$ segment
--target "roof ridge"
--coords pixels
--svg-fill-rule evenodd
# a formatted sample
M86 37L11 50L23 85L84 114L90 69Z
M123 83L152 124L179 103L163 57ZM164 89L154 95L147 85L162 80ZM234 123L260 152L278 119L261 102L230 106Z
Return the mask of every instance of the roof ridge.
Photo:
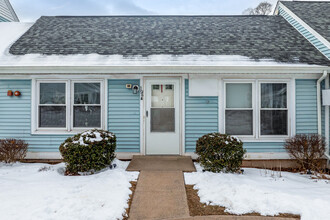
M60 18L66 18L85 17L127 17L278 17L278 15L58 15L56 16L41 16L41 17Z

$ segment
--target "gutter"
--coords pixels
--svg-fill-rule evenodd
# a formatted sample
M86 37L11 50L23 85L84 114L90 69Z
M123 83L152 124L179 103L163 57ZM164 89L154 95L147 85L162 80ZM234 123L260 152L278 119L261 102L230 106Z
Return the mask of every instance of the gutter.
M326 79L326 87L330 88L329 87L329 81L328 72L325 70L324 69L323 74L317 81L317 99L318 125L318 135L322 135L322 117L321 110L322 106L321 105L321 85L320 85L323 80ZM325 117L325 133L326 145L326 149L325 156L327 157L328 161L330 160L329 149L329 106L326 106L325 111L326 116Z
M232 66L188 65L175 65L171 66L161 65L133 65L111 66L98 66L94 65L90 66L5 66L0 64L0 75L6 75L10 74L13 75L22 74L26 75L31 74L35 75L44 74L70 74L74 73L81 74L122 74L157 74L161 73L165 74L174 73L172 74L188 73L195 74L193 73L202 74L219 74L223 73L228 74L243 73L247 74L268 73L276 74L287 73L297 74L295 73L308 74L314 74L326 70L330 71L330 68L325 66L311 65L295 65L261 66Z

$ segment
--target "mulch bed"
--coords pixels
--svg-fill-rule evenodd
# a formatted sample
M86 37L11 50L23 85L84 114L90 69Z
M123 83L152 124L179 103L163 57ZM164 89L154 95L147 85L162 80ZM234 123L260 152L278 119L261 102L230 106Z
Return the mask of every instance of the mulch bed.
M128 220L129 218L130 207L131 207L133 197L136 189L137 183L137 181L131 181L131 183L130 181L131 185L130 189L132 192L129 197L130 197L128 201L128 208L126 210L126 214L127 215L123 216L123 220Z
M198 195L198 190L193 189L194 185L186 185L186 190L189 209L190 216L197 216L218 215L231 215L235 216L236 215L225 212L225 207L218 206L214 205L210 205L204 204L200 202L200 198ZM289 218L300 219L300 215L288 214L280 214L274 217L284 217ZM262 216L258 213L247 213L249 214L244 214L244 216Z

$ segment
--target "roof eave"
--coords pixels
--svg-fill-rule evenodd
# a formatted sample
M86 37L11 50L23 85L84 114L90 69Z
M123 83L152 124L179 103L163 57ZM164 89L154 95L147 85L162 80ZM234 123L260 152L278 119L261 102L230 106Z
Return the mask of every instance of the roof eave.
M259 66L211 66L203 65L199 66L195 65L191 66L186 65L186 66L181 65L179 66L0 66L0 75L9 75L18 74L29 75L60 74L64 75L73 74L182 74L188 73L195 74L211 74L242 73L265 74L276 74L315 73L321 73L325 70L330 71L330 66L308 65L291 65Z

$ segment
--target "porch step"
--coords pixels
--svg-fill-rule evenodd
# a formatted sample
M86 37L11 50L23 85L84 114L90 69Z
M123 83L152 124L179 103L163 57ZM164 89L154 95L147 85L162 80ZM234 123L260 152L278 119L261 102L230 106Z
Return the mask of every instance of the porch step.
M130 163L126 170L127 171L173 171L192 172L196 172L196 169L193 162L191 157L189 156L133 156L133 158Z

